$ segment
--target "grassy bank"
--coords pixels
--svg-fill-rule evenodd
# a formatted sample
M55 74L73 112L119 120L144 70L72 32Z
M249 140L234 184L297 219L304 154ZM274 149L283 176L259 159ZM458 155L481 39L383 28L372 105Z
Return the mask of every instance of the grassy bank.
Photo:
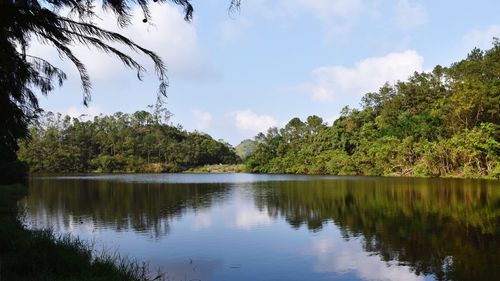
M87 243L78 239L67 236L56 237L50 230L29 230L24 227L18 218L17 200L27 194L27 188L22 185L0 185L0 280L17 281L31 280L50 281L68 280L75 281L80 280L93 281L118 280L122 281L151 280L148 275L146 267L142 264L135 263L116 257L103 255L93 258L91 246Z
M221 165L208 165L192 168L186 171L186 172L191 173L237 173L246 172L248 171L246 165L242 164L223 164Z

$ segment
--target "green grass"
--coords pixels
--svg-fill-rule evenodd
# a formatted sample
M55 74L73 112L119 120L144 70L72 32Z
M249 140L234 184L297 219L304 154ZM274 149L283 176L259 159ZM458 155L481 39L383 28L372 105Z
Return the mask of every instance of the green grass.
M27 194L27 188L22 185L0 186L0 281L32 280L49 281L58 281L62 280L77 281L83 280L90 281L113 281L160 280L161 276L150 278L146 264L131 261L116 255L102 254L96 257L92 253L92 246L86 242L68 235L56 236L49 230L29 230L24 227L18 218L17 201Z
M245 165L241 164L225 164L221 165L207 165L199 167L192 168L186 171L186 172L191 173L236 173L247 172L247 169Z

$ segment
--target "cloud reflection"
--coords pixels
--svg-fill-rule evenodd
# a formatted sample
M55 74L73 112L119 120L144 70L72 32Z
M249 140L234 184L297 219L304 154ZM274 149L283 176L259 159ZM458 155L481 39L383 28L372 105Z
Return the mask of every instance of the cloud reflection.
M317 272L331 272L340 274L349 273L355 273L360 279L367 280L399 280L416 281L425 280L425 277L414 273L409 266L399 265L382 261L379 256L372 253L365 252L362 248L360 238L352 239L348 241L344 240L339 232L334 235L329 235L329 237L319 237L314 240L308 249L306 249L305 254L315 256L317 259L314 269Z
M260 226L269 225L273 222L273 218L270 216L266 207L259 209L255 207L252 200L249 200L243 197L245 195L239 195L242 196L234 199L236 203L233 221L236 228L242 230L246 230L246 231L254 229Z
M272 222L272 220L267 213L267 211L261 211L254 209L247 210L239 210L236 215L235 224L238 229L245 230L250 230L256 227L263 225L270 225Z
M209 228L212 224L212 218L209 212L199 212L195 214L194 222L192 228L193 230L198 231Z

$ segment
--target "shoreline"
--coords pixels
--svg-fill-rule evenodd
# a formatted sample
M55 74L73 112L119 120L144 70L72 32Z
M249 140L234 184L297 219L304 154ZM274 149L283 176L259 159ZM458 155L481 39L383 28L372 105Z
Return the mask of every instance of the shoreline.
M92 244L75 237L67 235L58 236L49 230L30 230L19 220L19 208L17 202L27 195L28 189L24 184L12 184L10 185L0 185L0 280L18 280L22 281L35 280L85 280L89 281L110 280L138 281L161 280L162 275L149 277L149 271L146 265L120 256L104 253L98 256L93 256Z
M371 177L394 178L407 178L430 179L465 179L488 180L500 180L500 179L491 176L471 177L456 175L430 176L406 175L399 175L395 174L389 175L346 175L324 174L317 174L309 173L311 174L288 173L263 173L253 172L248 169L248 167L243 164L227 164L219 165L208 165L190 168L186 170L178 172L145 172L139 171L135 172L125 171L101 172L97 171L74 173L42 173L38 172L34 173L29 173L29 177L60 176L86 176L109 175L118 175L123 174L127 175L140 174L222 174L245 173L260 175L287 175L294 176L292 175L303 176L348 177Z

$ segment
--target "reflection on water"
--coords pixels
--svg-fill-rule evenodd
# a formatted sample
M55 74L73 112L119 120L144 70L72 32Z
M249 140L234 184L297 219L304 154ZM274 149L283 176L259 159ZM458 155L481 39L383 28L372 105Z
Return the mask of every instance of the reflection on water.
M112 181L94 181L75 179L45 179L41 180L33 179L30 183L30 195L27 200L27 206L30 211L30 216L34 217L33 223L37 223L37 227L51 227L59 231L64 231L71 228L75 224L82 224L113 229L117 231L134 231L140 233L145 233L158 237L167 234L170 228L170 222L173 218L180 217L188 210L196 211L208 208L214 203L223 199L229 191L229 186L222 184L213 184L200 186L200 184L180 185L152 183L135 183Z
M21 202L27 209L26 221L36 228L49 227L61 233L72 233L141 260L147 260L167 273L169 279L235 280L495 280L500 274L500 181L436 179L277 176L265 176L238 174L226 175L183 175L138 175L91 177L34 178L30 181L30 195Z

